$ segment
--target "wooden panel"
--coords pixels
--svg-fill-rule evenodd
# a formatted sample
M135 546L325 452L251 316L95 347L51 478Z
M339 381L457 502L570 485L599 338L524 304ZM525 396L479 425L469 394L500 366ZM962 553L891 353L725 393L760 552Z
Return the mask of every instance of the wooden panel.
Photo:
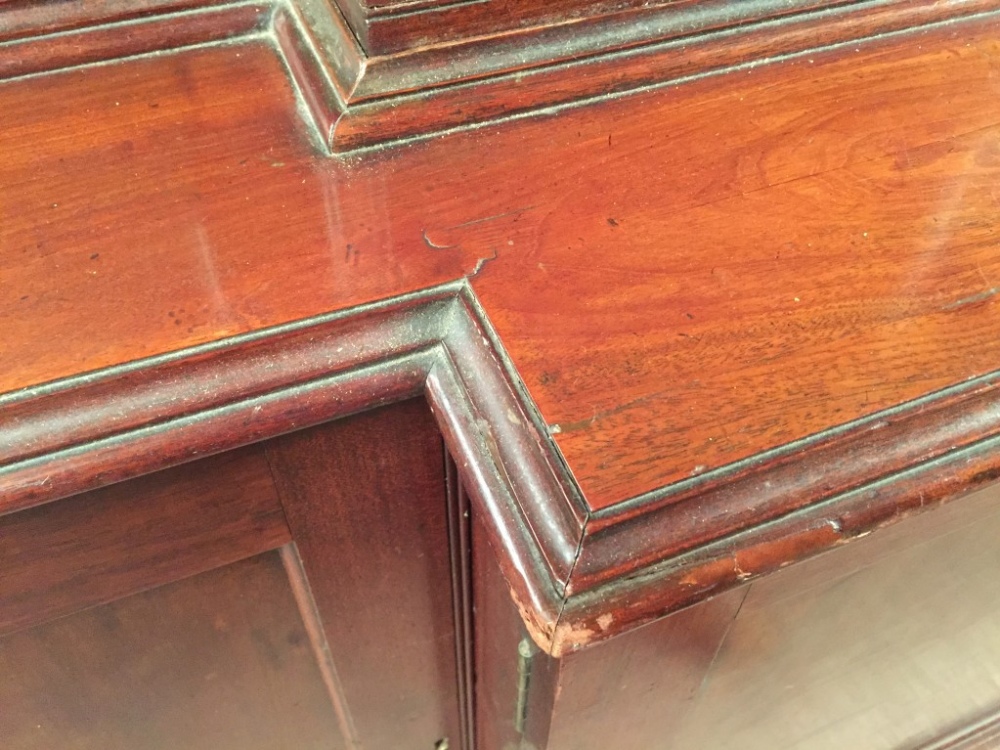
M886 750L921 745L1000 708L1000 580L995 573L1000 563L1000 491L993 489L950 507L952 532L915 544L933 530L934 515L923 517L907 540L902 537L909 523L892 528L887 551L880 534L753 584L681 733L672 748L688 750L707 748L750 750L784 748Z
M402 403L282 437L268 446L268 455L324 629L358 740L368 750L396 750L403 747L430 748L446 737L451 748L461 746L461 732L452 581L443 445L432 416L422 399Z
M0 639L0 745L9 750L157 750L183 748L190 750L273 750L277 748L336 750L343 747L330 705L277 553L270 553Z
M685 715L699 699L702 683L747 594L745 586L685 610L652 625L616 638L593 648L568 655L559 661L559 670L548 750L598 750L618 746L647 750L673 750L675 737ZM721 746L706 744L700 750L717 750Z
M283 545L291 539L261 447L251 447L0 518L0 634L8 632L227 564Z

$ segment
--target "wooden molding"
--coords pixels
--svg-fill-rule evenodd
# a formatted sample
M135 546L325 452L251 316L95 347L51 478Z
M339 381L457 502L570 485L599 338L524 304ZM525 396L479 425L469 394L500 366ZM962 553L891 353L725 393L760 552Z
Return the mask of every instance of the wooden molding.
M398 3L365 4L344 0L346 19L329 0L263 0L253 3L182 0L150 0L130 5L119 0L94 8L73 6L56 11L36 2L13 2L0 11L0 79L199 45L266 39L282 56L327 149L341 153L544 112L648 88L682 83L693 78L869 43L894 35L1000 14L993 0L839 0L757 0L753 2L666 2L650 5L631 2L561 2L548 9L522 2L510 17L489 15L493 3L422 3L416 10Z
M429 402L478 516L482 519L522 615L540 646L556 656L601 640L848 541L1000 478L1000 373L996 373L596 513L591 514L465 280L407 296L0 395L0 513L14 512L423 393Z
M988 750L1000 746L1000 715L993 713L926 744L920 746L919 750Z

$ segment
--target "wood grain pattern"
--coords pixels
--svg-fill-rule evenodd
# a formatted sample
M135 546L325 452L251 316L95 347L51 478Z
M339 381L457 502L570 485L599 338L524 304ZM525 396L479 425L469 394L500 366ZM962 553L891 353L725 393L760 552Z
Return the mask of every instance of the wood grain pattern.
M526 693L519 696L519 686L524 678L519 674L520 650L531 645L531 637L520 614L507 593L503 568L506 557L495 548L482 518L474 514L471 520L473 594L474 658L476 673L474 700L477 750L507 750L513 747L530 747L545 748L555 695L555 681L551 678L557 671L556 661L537 649L527 661Z
M291 539L263 452L253 447L78 496L68 500L0 518L0 635L200 573L279 547Z
M302 123L279 61L266 45L259 44L185 52L123 64L0 83L5 126L0 133L0 148L7 156L0 167L0 218L3 224L0 270L4 283L0 311L5 333L0 346L0 389L7 390L386 297L461 277L461 258L424 251L407 258L399 243L420 247L419 215L409 229L381 221L386 205L420 205L424 197L394 183L398 198L371 191L374 183L346 177L365 168L320 159Z
M266 450L323 626L359 744L372 750L391 750L407 746L431 748L444 738L461 750L462 742L452 567L448 525L443 445L426 405L418 399L278 438Z
M863 46L886 37L953 25L962 18L977 23L995 23L996 7L991 0L974 0L945 4L930 0L878 0L858 3L716 2L653 4L605 15L583 16L512 31L414 47L391 54L367 56L344 20L321 0L300 0L276 10L273 34L324 138L334 152L344 151L532 114L549 108L571 106L645 88L664 87L697 78L815 54L849 44ZM439 9L442 15L453 16L492 10L490 2L459 3ZM406 13L401 19L411 32L433 16L430 12ZM515 17L508 4L501 20ZM449 28L462 25L451 17Z
M192 46L241 40L261 35L269 25L271 8L265 3L236 3L223 5L210 2L187 10L185 2L158 2L153 1L128 8L128 4L88 2L28 4L24 19L16 18L17 7L0 8L0 79L11 79L79 66L98 64L139 55L155 54ZM19 22L28 26L21 39L3 40L5 34L17 36Z
M712 27L704 21L721 10L721 3L703 0L652 0L551 0L543 4L526 0L485 0L481 2L462 2L435 0L392 2L360 2L356 0L336 0L369 56L376 57L465 41L476 38L495 38L563 25L575 27L579 34L589 24L601 24L612 30L623 17L635 21L639 19L648 26L662 26L662 19L672 17L688 23L688 32ZM850 4L853 0L796 0L784 3L757 2L729 10L730 24L735 16L752 21L797 13L818 8Z
M1000 518L1000 490L992 487L943 508L739 588L590 649L559 659L559 680L549 750L602 748L626 738L637 747L664 750L789 748L882 750L996 747L997 727L998 614L995 576L996 536ZM618 611L609 606L603 624L610 626Z
M167 746L195 750L271 750L283 747L331 750L345 749L277 553L268 553L0 639L0 703L3 707L0 744L12 750L158 750Z
M4 41L31 36L45 35L77 29L190 9L196 7L206 7L222 4L211 0L83 0L72 3L47 3L28 0L5 0L0 6L0 40Z
M994 278L1000 274L992 221L996 131L1000 113L994 106L996 40L992 37L928 36L919 53L888 47L869 57L799 63L759 70L724 82L698 83L658 98L655 126L661 137L649 139L648 103L622 103L614 123L595 114L559 151L560 167L547 170L562 196L537 205L508 235L516 243L472 282L593 509L601 509L668 483L684 480L997 368ZM470 228L458 242L475 247L490 241ZM533 163L544 157L521 144L521 157Z

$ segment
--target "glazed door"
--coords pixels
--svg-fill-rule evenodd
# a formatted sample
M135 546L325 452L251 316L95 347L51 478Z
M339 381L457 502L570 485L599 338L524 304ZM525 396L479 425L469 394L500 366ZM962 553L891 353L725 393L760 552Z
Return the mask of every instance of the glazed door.
M296 749L439 750L471 747L466 591L467 558L455 492L450 493L442 442L425 402L418 400L383 408L135 480L0 518L0 746L8 750L92 749L97 750L259 750Z

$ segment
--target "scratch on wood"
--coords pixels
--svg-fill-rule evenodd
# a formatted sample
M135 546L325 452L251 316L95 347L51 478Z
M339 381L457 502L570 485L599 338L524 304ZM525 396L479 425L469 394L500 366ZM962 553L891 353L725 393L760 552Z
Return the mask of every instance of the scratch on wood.
M528 206L515 209L499 214L472 220L450 227L450 229L456 229L492 221L510 216L517 216L535 208L535 206Z
M568 423L559 423L559 432L570 432L588 428L601 419L620 413L643 403L652 400L662 397L661 393L655 393L640 397L628 402L606 410L598 410L594 407L594 412L591 418Z
M704 691L710 679L713 675L713 669L725 643L742 609L753 586L752 584L746 587L742 597L732 617L729 621L717 644L711 660L705 670L704 675L700 684L696 695L700 696Z

